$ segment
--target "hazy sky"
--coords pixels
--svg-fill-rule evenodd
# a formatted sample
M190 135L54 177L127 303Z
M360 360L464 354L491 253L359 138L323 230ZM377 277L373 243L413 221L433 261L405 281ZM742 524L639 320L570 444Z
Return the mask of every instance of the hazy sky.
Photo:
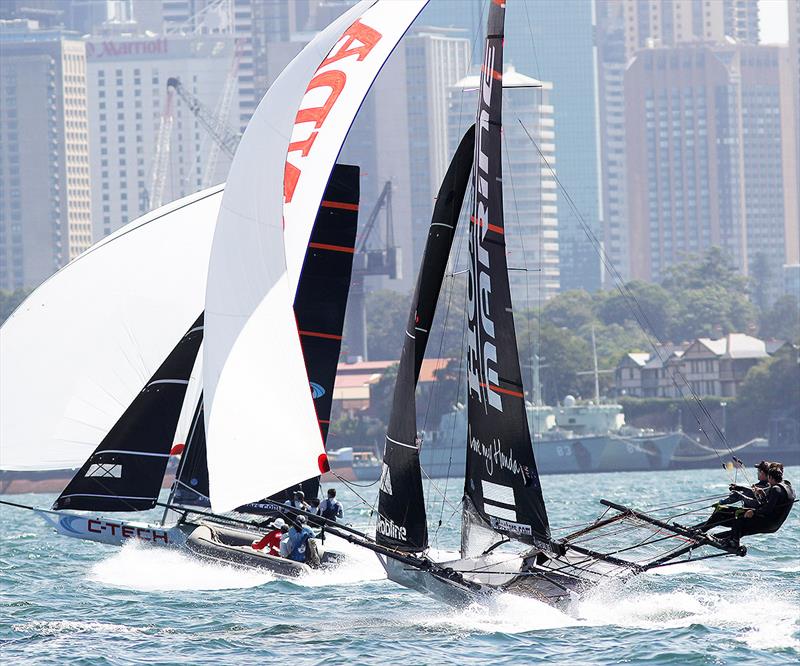
M787 0L760 0L759 4L760 20L760 34L762 42L767 43L788 43L788 13Z

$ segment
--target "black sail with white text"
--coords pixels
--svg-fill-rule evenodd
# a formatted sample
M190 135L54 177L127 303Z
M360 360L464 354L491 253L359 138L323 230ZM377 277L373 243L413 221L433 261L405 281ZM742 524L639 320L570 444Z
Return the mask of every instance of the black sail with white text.
M531 544L549 544L549 527L528 429L507 267L503 205L501 154L502 80L505 5L493 1L490 5L484 60L479 79L473 183L474 199L469 232L469 261L467 355L468 401L467 458L462 533L462 556L472 556L489 544L474 538L473 532L482 536L498 533Z

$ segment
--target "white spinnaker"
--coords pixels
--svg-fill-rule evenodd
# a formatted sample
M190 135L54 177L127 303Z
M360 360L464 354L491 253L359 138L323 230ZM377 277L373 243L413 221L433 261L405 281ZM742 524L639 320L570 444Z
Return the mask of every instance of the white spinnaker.
M212 249L207 286L203 377L210 490L214 510L225 511L266 496L319 473L323 446L314 410L292 306L310 234L327 180L353 119L381 67L427 0L363 0L320 33L286 68L266 94L247 127L231 167ZM290 162L301 169L291 201L284 207L285 174ZM299 158L291 143L306 140L307 154ZM309 88L309 83L319 74L325 76ZM311 128L317 133L310 144Z
M208 259L223 188L221 184L162 207L132 222L90 248L38 287L0 328L0 470L52 470L81 466L203 310Z

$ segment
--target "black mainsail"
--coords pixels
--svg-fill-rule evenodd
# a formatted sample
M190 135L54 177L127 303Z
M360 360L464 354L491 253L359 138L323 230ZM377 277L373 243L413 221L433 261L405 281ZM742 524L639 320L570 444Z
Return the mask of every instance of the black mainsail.
M523 389L513 317L504 234L501 149L502 83L505 3L492 2L490 6L484 59L479 80L473 180L474 200L469 230L468 339L467 362L468 386L468 412L467 457L462 532L462 556L473 555L489 545L480 537L492 537L490 530L530 544L542 545L550 542L549 527L526 418Z
M378 520L376 534L377 542L407 552L420 552L428 547L427 525L416 431L416 412L415 391L441 287L472 166L474 131L473 126L465 134L453 158L439 190L409 315L393 397L393 402L387 432L379 494Z
M328 433L336 372L341 346L347 300L352 271L360 195L359 166L336 164L329 179L311 234L294 303L294 308L307 372L323 442ZM197 407L179 471L173 500L180 505L210 506L202 396ZM274 495L268 500L242 506L237 510L252 513L274 510L274 502L282 502L291 497L292 491L302 489L307 498L317 497L319 489L319 477L314 477Z
M103 511L138 511L153 508L157 501L190 377L203 336L203 316L202 313L136 397L54 503L52 508Z

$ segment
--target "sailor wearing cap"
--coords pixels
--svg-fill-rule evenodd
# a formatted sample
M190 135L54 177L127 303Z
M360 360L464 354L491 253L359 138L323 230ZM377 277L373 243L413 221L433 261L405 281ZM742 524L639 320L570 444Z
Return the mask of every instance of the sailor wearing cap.
M252 543L252 548L256 550L261 550L266 549L265 552L270 555L276 556L280 555L281 542L282 538L288 531L288 527L282 518L278 518L273 521L271 527L274 528L261 539Z

